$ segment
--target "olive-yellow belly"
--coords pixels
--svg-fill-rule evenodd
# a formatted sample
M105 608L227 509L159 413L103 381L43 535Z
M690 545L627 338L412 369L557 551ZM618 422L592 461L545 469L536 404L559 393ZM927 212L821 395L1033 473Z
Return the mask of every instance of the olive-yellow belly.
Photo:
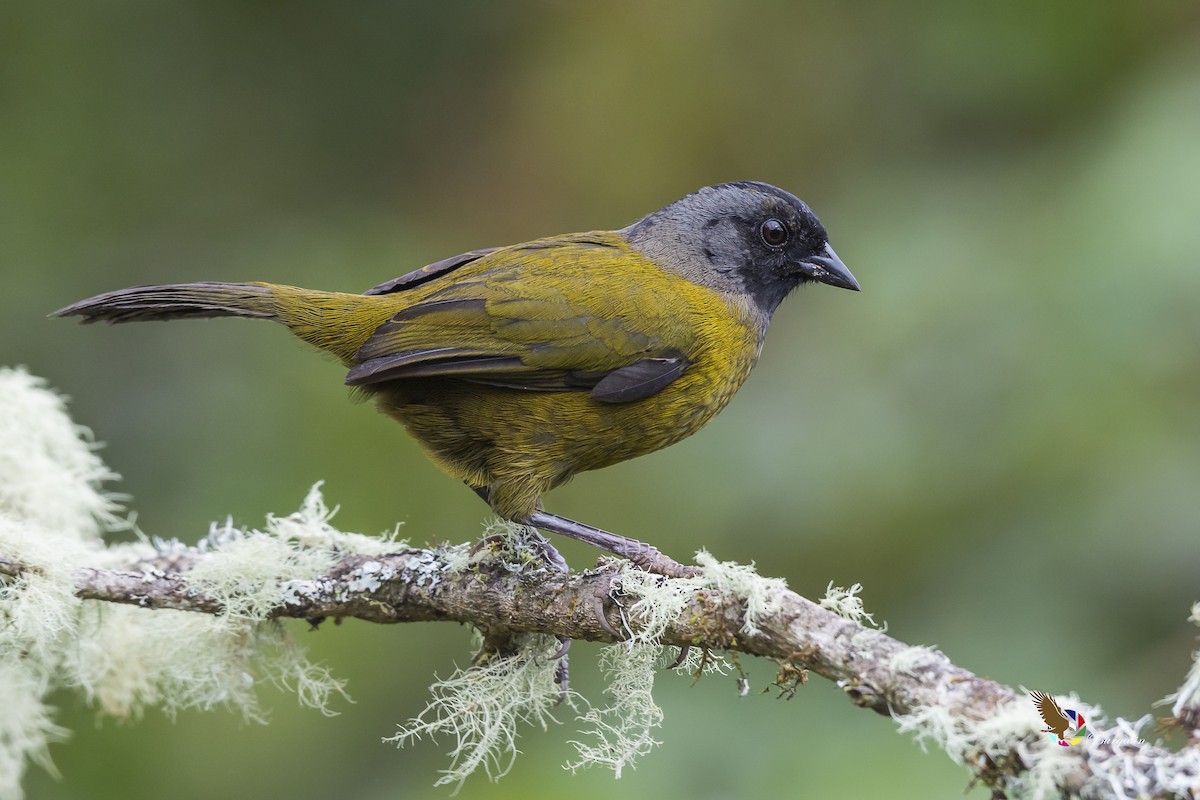
M511 519L526 519L538 506L539 495L569 480L577 472L600 468L664 448L696 432L723 408L746 378L757 359L761 343L757 326L747 313L723 303L724 325L709 317L705 320L688 368L679 379L650 397L625 404L594 401L586 391L538 392L483 386L453 379L436 378L408 380L381 386L376 397L380 410L402 423L445 472L473 487L489 489L490 501L498 514Z

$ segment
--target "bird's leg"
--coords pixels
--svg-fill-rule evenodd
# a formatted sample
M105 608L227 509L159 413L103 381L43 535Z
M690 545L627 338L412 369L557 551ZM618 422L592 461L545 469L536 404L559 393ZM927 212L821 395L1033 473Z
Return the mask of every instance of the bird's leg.
M549 540L533 527L526 524L524 527L534 547L545 562L558 571L565 573L569 572L569 565ZM483 538L469 549L472 555L484 546L503 539L503 535L494 535ZM485 487L471 487L474 492L486 502L489 502L489 490Z
M528 526L524 527L533 545L545 561L556 570L565 573L569 573L569 566L565 560L551 542L535 528Z
M703 571L698 567L680 564L662 553L652 545L605 531L561 516L539 510L530 515L529 522L534 526L579 540L621 557L627 558L636 566L648 572L678 578L696 576ZM617 640L624 639L608 622L605 612L605 602L612 596L612 576L598 587L594 596L594 613L602 628Z
M637 540L615 534L557 515L537 509L528 519L528 523L542 530L552 532L587 543L630 561L636 566L648 572L678 578L695 576L702 573L702 568L681 564L662 553L655 547Z
M698 567L680 564L662 553L652 545L605 531L561 516L537 510L525 521L531 526L579 540L628 560L645 571L670 577L691 577L699 574L703 571ZM597 588L593 599L594 613L600 626L616 640L625 638L607 621L604 603L612 597L612 576ZM556 560L551 563L557 564L561 562L563 571L567 570L567 564L549 542L543 539L546 552L552 553ZM490 505L490 491L488 487L470 487L478 496ZM564 675L566 666L564 662L562 666Z
M524 531L543 560L558 572L570 573L568 564L551 542L534 527L526 525ZM566 699L569 692L569 674L568 653L572 639L559 637L560 648L553 657L558 663L555 676L560 688L556 705L560 704ZM483 539L470 549L473 554L485 544L501 538L495 535ZM486 488L472 488L487 503L488 493Z
M702 573L699 567L681 564L662 553L655 547L643 542L616 534L538 509L522 521L544 531L548 531L581 541L630 561L636 566L645 571L670 577L691 577ZM470 487L478 496L490 505L490 491L488 487Z

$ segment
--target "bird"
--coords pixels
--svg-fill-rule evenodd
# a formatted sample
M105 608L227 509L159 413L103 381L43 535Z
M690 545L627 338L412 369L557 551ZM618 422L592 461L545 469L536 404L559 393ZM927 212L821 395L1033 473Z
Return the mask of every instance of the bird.
M1048 694L1038 691L1031 691L1031 697L1043 720L1048 727L1040 730L1043 732L1055 734L1060 741L1066 740L1065 731L1072 727L1072 721L1066 716L1053 698Z
M667 447L699 430L730 401L758 360L771 317L784 298L802 284L817 283L859 292L858 282L832 248L825 227L805 203L787 191L761 182L741 181L705 186L621 229L556 235L507 246L476 249L432 263L358 294L315 290L262 282L200 282L134 287L100 294L57 310L54 315L106 323L232 316L273 320L286 326L297 337L338 357L347 369L345 383L372 398L380 412L402 423L437 467L475 491L503 519L587 542L653 573L676 577L698 574L646 543L544 511L541 496L581 472L600 468Z

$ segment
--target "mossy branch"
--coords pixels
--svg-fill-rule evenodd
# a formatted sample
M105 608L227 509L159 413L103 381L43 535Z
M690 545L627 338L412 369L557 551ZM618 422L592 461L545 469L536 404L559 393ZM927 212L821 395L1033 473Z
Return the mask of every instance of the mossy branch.
M294 515L268 517L264 531L215 526L196 546L144 537L133 543L107 544L102 535L126 525L119 499L100 488L116 477L100 460L87 432L71 421L60 398L23 370L0 369L0 763L0 800L22 797L20 779L28 761L50 766L48 747L67 733L55 723L50 696L61 689L78 690L104 714L131 719L152 705L168 712L226 706L261 721L255 686L262 677L293 690L302 703L325 711L344 687L323 666L312 663L272 618L357 619L375 623L445 620L471 624L481 635L482 648L472 665L435 684L428 707L387 740L400 744L442 732L457 742L440 783L460 782L478 768L496 777L511 766L520 725L545 725L556 702L564 698L583 724L571 768L598 764L619 772L649 750L663 713L651 696L663 645L690 650L677 668L698 673L722 663L719 653L740 653L774 659L781 695L794 694L812 672L838 684L853 703L891 717L922 744L932 741L996 792L1036 797L1195 797L1200 781L1200 653L1171 703L1170 724L1187 735L1188 744L1174 752L1138 738L1150 718L1104 726L1101 713L1071 697L1063 703L1085 714L1095 738L1061 748L1046 734L1028 697L956 666L937 650L905 644L876 629L853 588L830 590L816 603L745 567L696 554L703 574L675 580L652 575L611 559L579 575L546 563L544 549L518 526L500 526L479 544L429 548L336 530L317 486ZM614 700L600 709L565 688L565 641L617 641L601 658Z
M279 591L286 600L265 611L265 617L306 619L314 623L330 618L389 623L444 620L471 624L493 642L518 634L542 633L561 639L613 642L614 638L597 617L597 597L606 597L607 626L636 635L646 622L640 596L648 582L685 599L669 619L658 622L657 644L748 654L778 661L781 689L793 691L812 672L839 685L853 704L896 718L920 737L931 737L974 771L976 778L998 789L1020 779L1030 765L1025 762L1043 736L1027 728L1009 741L982 736L976 729L1019 712L1033 720L1027 696L958 667L938 651L906 644L784 588L773 586L772 613L747 626L747 596L736 591L703 586L704 579L672 579L637 575L638 593L622 594L622 563L604 558L596 570L565 574L549 569L513 569L511 564L494 558L472 558L466 544L435 549L407 548L385 555L345 554L319 577L279 581ZM189 576L214 553L176 547L173 555L139 559L117 568L83 568L75 570L75 593L81 599L208 614L225 614L227 605L192 583ZM1155 785L1156 776L1197 774L1195 747L1177 753L1131 739L1093 742L1061 752L1042 753L1054 759L1054 786L1070 795L1099 790L1094 796L1123 796L1115 791L1105 794L1093 768L1120 759L1124 772L1137 771L1140 797L1174 797L1173 786ZM25 567L0 555L0 575L20 576Z

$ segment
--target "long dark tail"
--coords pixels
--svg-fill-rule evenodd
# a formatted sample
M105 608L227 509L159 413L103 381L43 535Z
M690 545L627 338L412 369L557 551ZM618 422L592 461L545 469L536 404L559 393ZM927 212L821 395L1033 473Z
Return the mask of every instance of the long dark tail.
M195 283L134 287L101 294L75 303L53 312L55 316L80 316L83 323L104 322L110 323L187 318L205 318L231 316L272 319L279 319L276 300L269 286L264 284L238 283L199 282Z

